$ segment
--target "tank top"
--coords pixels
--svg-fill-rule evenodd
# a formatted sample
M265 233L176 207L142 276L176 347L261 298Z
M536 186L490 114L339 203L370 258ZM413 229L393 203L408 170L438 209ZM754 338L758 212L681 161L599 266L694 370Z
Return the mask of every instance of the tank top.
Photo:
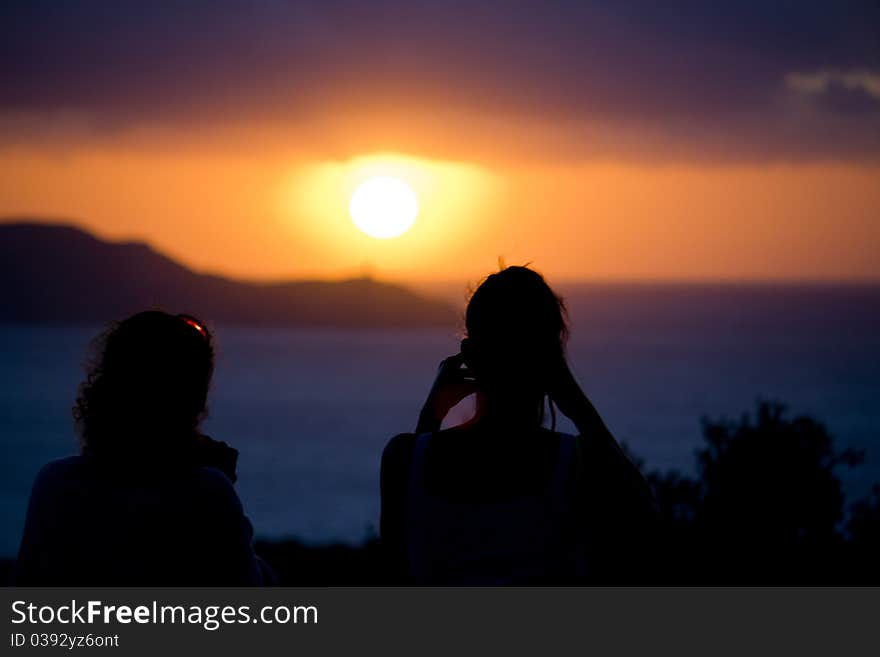
M504 501L452 501L430 493L425 486L425 456L432 434L418 435L414 446L409 493L408 550L410 576L419 584L486 585L553 583L568 581L583 574L585 564L572 501L568 494L575 449L575 437L561 433L559 451L553 476L541 492Z

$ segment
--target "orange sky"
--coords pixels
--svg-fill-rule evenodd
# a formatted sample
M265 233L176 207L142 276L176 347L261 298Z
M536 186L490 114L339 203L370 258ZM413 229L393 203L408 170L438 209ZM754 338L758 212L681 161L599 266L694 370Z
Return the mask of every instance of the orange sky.
M556 279L880 279L880 166L855 163L774 163L638 162L608 158L589 160L513 157L506 161L502 142L493 157L488 139L475 161L430 158L423 154L325 153L312 143L305 152L280 148L270 134L249 147L240 143L240 129L224 141L222 131L209 141L165 135L10 145L0 152L0 215L69 219L107 238L144 240L198 270L259 279L350 276L367 271L381 278L425 281L471 279L493 269L501 256L509 263L529 262ZM348 217L347 205L354 179L366 172L388 172L406 179L415 188L421 203L420 216L411 232L394 240L377 240L359 233Z
M331 0L260 3L220 0L179 3L80 2L8 3L0 8L0 23L7 25L0 65L0 217L73 221L107 238L144 240L197 270L257 279L360 275L422 282L475 280L496 267L500 256L510 263L530 262L554 279L784 279L880 279L880 44L876 38L880 7L874 2L684 3L674 11L655 0L485 3ZM365 175L393 175L405 179L418 194L422 210L413 228L400 238L381 242L357 231L346 212L352 189Z

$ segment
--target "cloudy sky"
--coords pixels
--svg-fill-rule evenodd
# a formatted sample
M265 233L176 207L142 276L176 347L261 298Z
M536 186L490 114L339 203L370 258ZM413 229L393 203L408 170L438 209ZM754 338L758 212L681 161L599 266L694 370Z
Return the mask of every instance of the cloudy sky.
M106 237L144 239L199 269L257 278L348 275L366 268L382 276L448 280L478 276L503 255L508 261L527 260L554 276L569 278L851 279L880 277L880 5L874 1L729 2L390 2L39 2L4 2L0 13L0 215L71 219ZM353 233L345 209L349 183L364 165L397 167L416 179L422 210L412 233L386 243Z

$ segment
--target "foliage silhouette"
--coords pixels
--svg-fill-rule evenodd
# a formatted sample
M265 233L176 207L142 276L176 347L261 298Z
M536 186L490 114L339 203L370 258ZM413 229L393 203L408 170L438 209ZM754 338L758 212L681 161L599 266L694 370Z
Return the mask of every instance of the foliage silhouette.
M880 484L875 484L867 497L854 503L851 508L850 516L847 526L847 535L850 547L849 561L854 571L850 576L854 583L870 583L877 584L880 580L880 561L876 558L880 551Z
M754 417L745 414L737 421L703 419L704 447L697 451L697 475L695 479L676 472L649 474L663 515L662 566L659 579L677 583L798 584L861 581L870 568L854 555L868 552L860 546L876 540L880 514L880 493L875 491L875 500L859 502L845 532L845 496L837 472L841 467L854 468L862 462L865 453L851 449L837 450L825 425L805 415L788 419L784 404L759 400Z

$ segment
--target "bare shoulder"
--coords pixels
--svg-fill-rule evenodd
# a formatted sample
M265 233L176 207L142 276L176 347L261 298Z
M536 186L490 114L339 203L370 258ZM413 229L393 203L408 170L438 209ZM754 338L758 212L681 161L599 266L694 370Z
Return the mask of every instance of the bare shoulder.
M418 435L411 433L401 433L391 438L383 451L382 458L382 470L383 476L391 476L400 475L408 472L412 461ZM460 443L459 439L465 436L466 430L459 427L451 427L442 430L432 435L432 445L438 444L446 447L457 448Z

